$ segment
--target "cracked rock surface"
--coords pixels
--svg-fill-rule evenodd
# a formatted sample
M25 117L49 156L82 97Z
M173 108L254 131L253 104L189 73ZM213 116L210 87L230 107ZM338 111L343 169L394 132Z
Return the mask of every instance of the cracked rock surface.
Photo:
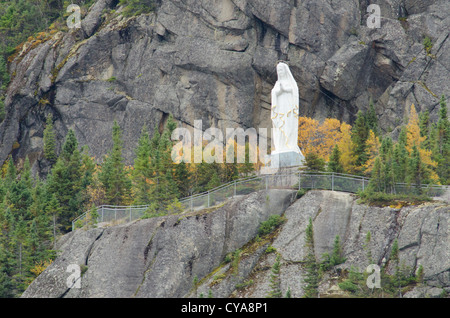
M312 190L294 202L295 190L268 190L254 193L233 199L214 210L201 211L190 214L151 218L113 227L85 230L79 229L64 236L59 243L60 254L54 262L31 284L21 297L197 297L202 294L206 297L211 292L214 297L265 297L270 289L270 279L271 269L275 261L275 253L266 253L269 242L249 249L256 236L259 224L273 214L283 215L286 219L270 243L280 256L280 288L283 296L289 289L292 297L302 297L305 273L302 264L305 257L305 232L310 217L313 221L315 257L319 262L323 254L332 252L335 237L339 234L346 262L338 266L343 269L353 267L362 272L369 264L386 265L387 271L393 273L394 269L388 260L394 240L398 241L400 263L415 272L421 264L424 271L424 283L405 293L404 297L438 297L445 290L450 293L450 231L449 227L450 213L449 205L443 202L432 202L416 206L397 208L386 207L382 208L358 204L353 194L339 192ZM71 273L66 271L70 264L78 264L81 269L81 288L67 287L67 281ZM243 250L238 264L223 263L225 256L239 249ZM335 278L330 276L321 287L324 291L336 289ZM371 240L367 244L366 235L371 232ZM199 283L194 289L193 281L196 277ZM368 259L368 249L373 259Z
M88 145L90 154L100 160L112 145L111 132L113 121L117 120L123 131L124 155L129 164L142 127L146 124L151 135L156 127L162 127L170 112L181 126L192 129L195 120L203 120L203 128L270 128L270 92L276 80L275 64L279 60L287 60L299 87L300 115L322 120L330 116L352 124L358 110L366 110L372 97L381 128L395 137L413 102L418 112L429 109L431 122L438 118L439 100L442 94L450 95L448 76L450 68L450 3L446 0L379 0L382 19L381 28L371 29L366 26L368 0L307 0L303 1L253 0L160 0L153 13L127 18L121 16L118 1L98 0L82 20L82 28L54 34L38 45L26 44L9 67L12 79L5 98L6 118L0 125L0 166L10 154L18 162L28 155L34 171L46 176L50 166L43 156L43 133L46 115L53 114L58 147L62 144L68 129L73 129L81 145ZM424 50L423 40L427 36L433 44L429 54Z

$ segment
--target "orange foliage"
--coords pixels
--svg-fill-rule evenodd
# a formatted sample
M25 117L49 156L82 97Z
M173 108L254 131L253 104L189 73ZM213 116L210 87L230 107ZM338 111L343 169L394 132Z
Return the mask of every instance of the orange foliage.
M375 160L378 155L380 144L378 137L376 136L372 130L369 131L369 136L366 143L367 145L367 151L369 155L369 157L367 161L364 165L365 171L366 173L370 173L372 171Z
M409 154L412 155L412 151L414 144L418 148L421 160L426 166L435 168L438 164L430 158L432 154L431 150L424 149L423 144L427 137L425 136L421 136L420 133L419 118L415 108L414 104L412 104L410 109L409 120L406 128L407 130L407 143L406 148ZM433 169L429 169L430 177L435 183L435 184L439 184L439 178Z
M325 119L321 125L317 120L307 117L299 117L299 122L298 143L304 155L312 152L317 153L319 157L327 161L329 158L335 145L339 143L343 135L342 132L341 127L343 123L336 119L330 118Z

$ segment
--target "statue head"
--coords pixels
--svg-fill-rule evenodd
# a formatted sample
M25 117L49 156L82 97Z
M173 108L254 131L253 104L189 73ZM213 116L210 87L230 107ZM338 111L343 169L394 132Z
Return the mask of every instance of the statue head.
M279 62L277 65L276 69L277 69L278 80L285 80L289 79L289 75L290 73L289 68L287 64L283 62Z

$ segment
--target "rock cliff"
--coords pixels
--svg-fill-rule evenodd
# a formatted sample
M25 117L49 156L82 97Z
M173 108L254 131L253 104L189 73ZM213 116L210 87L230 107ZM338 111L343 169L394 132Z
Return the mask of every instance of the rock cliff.
M296 192L289 190L269 190L254 193L233 199L217 208L184 215L175 215L142 220L119 226L86 230L80 229L66 235L60 241L60 253L56 260L31 284L21 297L195 297L211 295L215 297L266 297L270 289L270 275L277 253L280 257L279 287L284 297L289 289L292 297L301 297L304 293L305 232L309 219L313 219L314 237L314 252L318 262L324 253L332 253L335 236L340 235L345 262L324 276L319 287L321 298L332 295L349 296L338 287L339 275L332 275L353 267L364 271L371 262L394 272L390 255L394 242L398 241L399 259L402 267L407 268L413 273L422 265L424 276L422 283L402 292L402 297L439 297L450 291L450 256L449 205L441 202L399 208L387 207L382 208L358 204L353 194L328 191L309 191L299 199L295 199ZM266 236L257 236L259 224L274 214L282 215L285 221L278 229ZM72 263L81 267L80 288L68 288L67 282L71 272L67 270ZM225 261L231 254L235 255L232 262ZM367 232L371 233L370 242L366 241ZM277 252L268 252L269 247ZM368 250L372 256L369 262Z
M358 110L367 108L372 97L382 130L394 133L408 112L409 106L414 103L418 111L429 110L431 119L437 118L439 96L450 95L448 77L450 44L449 33L450 5L447 0L380 0L381 28L371 29L366 26L368 0L308 0L304 1L290 0L158 0L154 13L126 18L120 14L122 9L116 0L98 0L82 20L82 28L58 32L44 39L24 44L9 68L12 79L5 98L6 118L0 125L0 165L11 153L17 161L28 155L35 171L45 174L49 168L42 155L44 122L47 114L52 113L58 141L61 145L69 127L74 130L81 145L88 145L92 156L101 158L111 146L111 127L115 118L124 131L125 157L131 162L141 127L146 123L150 131L163 125L170 112L184 127L192 127L195 119L203 119L203 129L210 127L270 127L270 91L276 79L275 64L279 59L288 61L299 86L300 100L300 114L320 119L334 117L352 123ZM433 44L430 50L426 51L422 42L428 36Z

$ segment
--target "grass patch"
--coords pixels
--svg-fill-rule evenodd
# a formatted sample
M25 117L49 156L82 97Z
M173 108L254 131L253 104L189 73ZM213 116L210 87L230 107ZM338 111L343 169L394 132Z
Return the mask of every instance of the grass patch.
M400 194L389 194L380 192L376 192L372 193L366 191L364 192L359 192L358 194L359 198L358 203L363 204L367 204L371 206L381 207L385 207L389 206L393 208L400 208L405 206L414 205L419 205L428 202L432 201L432 199L426 195Z

